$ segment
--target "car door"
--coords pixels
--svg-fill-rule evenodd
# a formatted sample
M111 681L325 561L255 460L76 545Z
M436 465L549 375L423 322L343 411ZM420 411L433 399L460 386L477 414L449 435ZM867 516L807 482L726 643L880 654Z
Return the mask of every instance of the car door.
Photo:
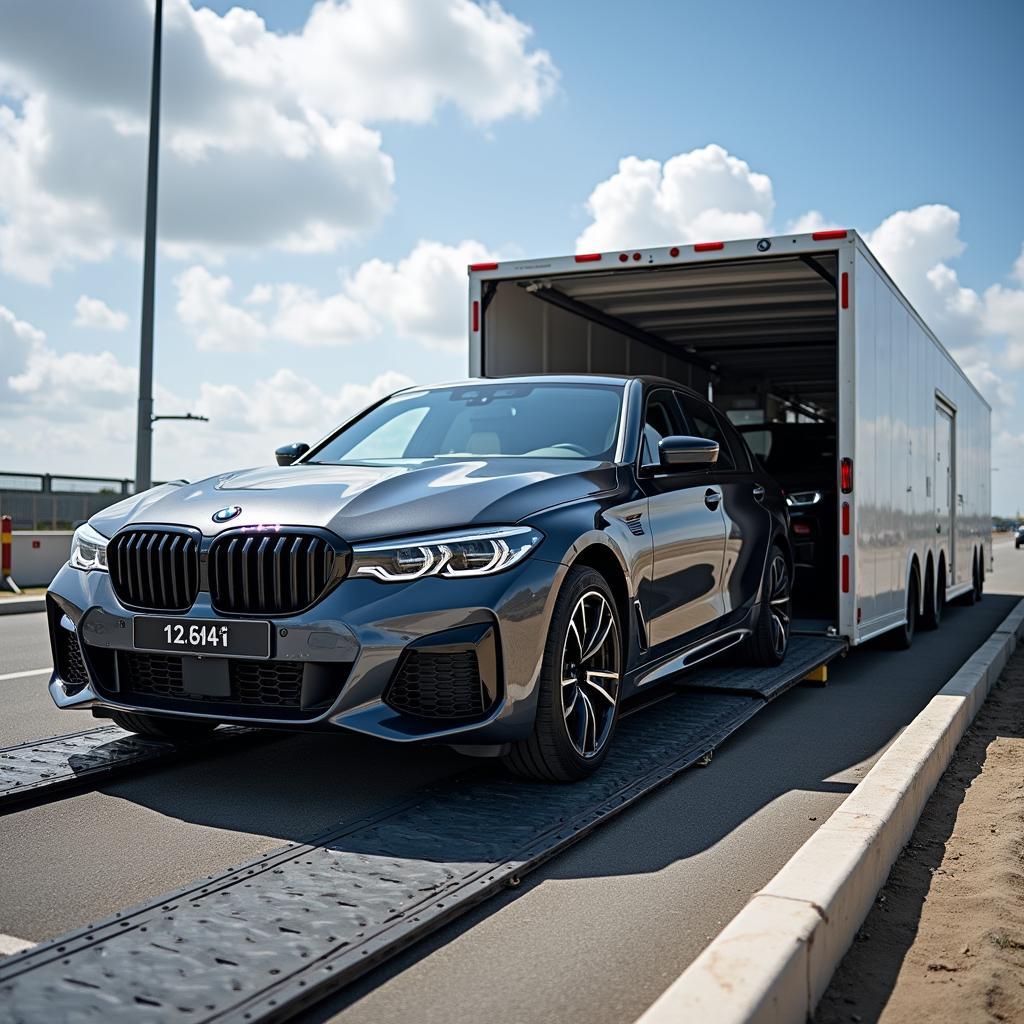
M658 444L662 437L687 433L673 389L657 387L647 396L637 478L647 498L653 553L652 579L643 603L652 650L661 655L681 645L685 636L714 622L722 613L721 584L726 535L725 519L721 508L722 490L710 481L706 469L675 469L669 472L660 466Z
M708 481L721 491L726 534L724 563L722 573L722 608L725 615L740 609L758 593L771 534L771 515L763 503L772 483L750 457L746 446L724 414L696 396L680 391L679 396L689 431L695 435L709 438L719 443L719 457Z

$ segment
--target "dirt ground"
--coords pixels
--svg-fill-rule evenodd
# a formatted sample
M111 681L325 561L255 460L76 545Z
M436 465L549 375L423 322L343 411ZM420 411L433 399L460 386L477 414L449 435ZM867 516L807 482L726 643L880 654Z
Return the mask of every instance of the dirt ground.
M841 964L815 1014L817 1024L880 1021L889 1024L1024 1022L1024 654L1024 650L1013 656L928 803L910 843L899 858L853 946Z

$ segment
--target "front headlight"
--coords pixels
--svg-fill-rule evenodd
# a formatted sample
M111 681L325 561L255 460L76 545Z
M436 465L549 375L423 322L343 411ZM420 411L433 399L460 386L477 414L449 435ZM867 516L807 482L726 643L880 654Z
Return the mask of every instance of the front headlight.
M397 541L354 546L353 574L373 577L384 582L403 582L429 576L456 578L489 575L501 572L520 562L544 538L540 532L529 527L487 527L478 529L404 539Z
M87 523L75 531L72 541L69 563L72 567L85 571L95 570L107 571L107 546L108 540Z
M786 496L787 505L791 507L806 507L815 505L819 503L823 500L823 494L819 491L804 491L791 493Z

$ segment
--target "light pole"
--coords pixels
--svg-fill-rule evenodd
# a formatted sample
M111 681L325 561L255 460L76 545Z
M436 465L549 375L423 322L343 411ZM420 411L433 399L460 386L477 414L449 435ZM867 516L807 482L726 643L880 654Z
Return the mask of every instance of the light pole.
M144 248L143 287L141 321L135 488L136 493L149 489L152 484L153 363L153 351L158 169L162 28L162 14L163 0L156 0L151 78L151 91Z

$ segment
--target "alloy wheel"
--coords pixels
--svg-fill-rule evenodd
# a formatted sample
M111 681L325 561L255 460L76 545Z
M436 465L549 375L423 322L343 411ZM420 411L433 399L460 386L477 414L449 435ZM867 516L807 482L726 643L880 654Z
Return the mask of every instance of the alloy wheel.
M588 590L576 603L566 632L561 662L561 703L567 734L577 753L584 758L592 758L602 750L609 737L614 724L619 695L621 670L620 639L613 612L607 598L599 590Z
M789 571L786 561L781 553L776 552L772 559L769 571L769 605L772 649L778 657L784 655L787 647L791 615L791 591Z

